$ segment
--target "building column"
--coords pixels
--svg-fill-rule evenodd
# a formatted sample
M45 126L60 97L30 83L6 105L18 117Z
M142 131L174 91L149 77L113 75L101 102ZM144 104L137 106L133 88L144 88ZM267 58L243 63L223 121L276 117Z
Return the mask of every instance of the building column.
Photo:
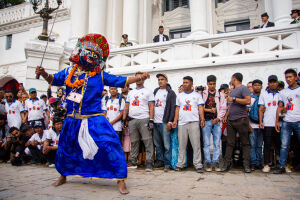
M89 33L97 33L105 35L106 33L106 22L107 0L89 0L89 14L88 12L89 20Z
M129 41L134 43L137 44L138 42L138 31L139 23L138 25L139 19L139 0L124 0L123 7L123 34L128 34Z
M274 22L275 22L275 26L287 25L290 24L291 20L290 14L292 7L292 0L283 0L285 1L279 0L272 0L272 6Z
M207 11L208 9L208 0L190 0L190 6L191 26L191 36L198 35L207 35L209 31L208 20L209 22L208 14L210 14L211 13Z
M71 40L74 39L81 37L86 34L87 34L88 30L88 1L86 0L72 0L71 7Z
M144 15L142 17L142 36L140 40L142 44L151 43L152 41L152 1L147 0L143 0L143 13L140 14Z

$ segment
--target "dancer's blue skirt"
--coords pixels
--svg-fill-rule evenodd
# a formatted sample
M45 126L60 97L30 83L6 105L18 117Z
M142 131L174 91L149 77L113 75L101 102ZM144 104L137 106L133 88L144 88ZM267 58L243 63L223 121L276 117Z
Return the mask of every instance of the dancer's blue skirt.
M66 118L60 135L58 147L56 154L55 166L58 172L63 176L74 175L85 177L89 177L107 179L123 180L127 178L127 166L126 161L119 137L110 124L102 114L97 116L91 117L88 120L89 133L98 147L98 151L93 160L84 159L82 150L79 145L78 140L78 136L81 123L82 120L76 119L69 117Z

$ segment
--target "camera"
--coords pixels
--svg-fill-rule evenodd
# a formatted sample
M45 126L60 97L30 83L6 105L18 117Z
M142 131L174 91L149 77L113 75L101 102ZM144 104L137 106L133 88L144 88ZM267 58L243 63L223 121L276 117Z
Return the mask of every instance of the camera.
M66 115L67 114L65 109L61 108L57 108L53 109L54 118L59 118L63 120L65 119Z
M195 90L199 92L203 92L204 91L204 87L202 86L197 86L196 85Z

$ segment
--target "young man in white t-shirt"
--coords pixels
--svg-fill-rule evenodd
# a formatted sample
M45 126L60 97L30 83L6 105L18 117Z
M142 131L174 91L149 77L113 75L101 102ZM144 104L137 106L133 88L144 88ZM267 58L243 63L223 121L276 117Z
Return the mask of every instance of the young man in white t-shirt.
M274 145L276 155L278 154L279 156L280 144L280 134L275 130L276 114L277 109L278 105L279 96L278 85L278 79L276 75L272 75L268 77L268 85L269 89L261 94L259 100L259 122L260 120L259 127L262 131L263 129L263 136L264 144L263 148L264 160L264 167L262 171L266 173L270 172L270 167L271 163L270 159L270 155L272 155L271 151L271 147L273 143ZM276 158L275 161L276 163Z
M158 82L159 87L155 89L154 93L155 97L155 105L154 126L153 133L154 141L156 152L156 161L154 167L159 168L164 167L164 171L169 171L171 164L172 151L171 146L171 135L172 124L174 119L176 102L176 95L175 93L168 84L168 78L166 74L157 74Z
M136 82L136 88L130 91L127 97L124 111L123 120L127 120L130 133L131 149L130 156L128 164L128 168L137 168L137 161L139 152L140 140L142 140L145 146L146 156L146 171L152 171L153 167L153 153L154 149L151 131L154 125L154 96L152 91L144 87L144 80L141 78L142 72L137 72L135 77L140 77L140 81Z
M203 107L204 103L202 98L200 94L192 90L193 82L193 78L189 76L183 77L183 87L184 91L177 96L176 101L176 108L174 120L172 128L176 128L178 123L178 140L179 146L178 159L176 171L181 171L183 168L186 161L186 151L188 140L189 138L193 149L193 163L195 168L198 173L203 173L203 169L201 156L200 133L200 124L202 129L205 126L204 111Z
M61 118L55 117L53 120L53 127L47 131L46 138L43 148L43 154L45 155L48 162L48 166L52 168L53 167L55 167L54 162L55 164L55 158L59 140L60 132L62 128L63 122Z
M5 109L7 116L7 123L10 128L13 127L20 129L20 127L22 123L22 121L25 122L25 118L23 105L18 101L15 99L13 94L12 91L6 91L5 95L6 101L5 105Z
M37 93L35 88L31 88L29 89L30 97L32 98L27 99L25 102L25 112L26 110L25 118L27 119L29 124L33 125L35 121L41 121L44 128L44 111L48 117L49 120L50 118L50 114L48 110L44 101L38 98L37 97Z
M281 133L281 140L280 159L279 161L280 167L273 172L276 174L281 174L286 172L286 162L288 157L288 153L290 142L291 134L293 133L298 136L298 141L300 141L300 87L297 83L297 72L293 69L289 69L285 71L285 78L287 83L289 87L279 92L279 102L276 115L276 125L275 127L277 132L280 132L280 128L279 117L280 113L286 112L282 122Z
M32 156L32 162L33 164L40 163L46 163L46 157L43 155L42 150L45 139L46 141L47 134L45 130L43 130L43 125L41 121L35 121L33 127L34 125L34 130L35 132L27 142L25 145L29 149L30 153Z
M257 79L252 82L252 86L253 92L251 95L251 103L249 107L249 121L250 129L251 133L249 134L250 144L251 145L250 152L250 163L251 171L255 171L257 169L262 169L262 155L263 137L263 133L261 129L259 127L259 105L258 105L262 88L262 81Z
M110 96L105 98L105 101L106 117L115 130L119 136L121 142L122 134L122 126L123 128L122 121L123 113L125 105L125 101L118 93L118 89L115 87L109 87L109 90Z

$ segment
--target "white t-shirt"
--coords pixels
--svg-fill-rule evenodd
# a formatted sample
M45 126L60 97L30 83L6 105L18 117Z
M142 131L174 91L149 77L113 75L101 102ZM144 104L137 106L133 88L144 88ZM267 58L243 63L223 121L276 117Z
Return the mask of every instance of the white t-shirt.
M120 115L120 112L124 110L125 104L124 98L123 100L122 98L121 104L121 106L118 99L122 97L118 97L113 100L110 97L108 100L106 104L107 115L106 116L109 122L113 121L116 117ZM121 120L112 125L115 131L122 131L122 124Z
M194 91L190 92L192 93L187 93L183 92L178 95L176 99L176 106L179 107L180 107L179 116L178 125L184 125L190 122L193 122L200 121L199 113L198 108L200 105L204 105L203 99L202 98L200 94Z
M19 129L21 125L22 121L21 114L21 112L24 112L24 108L20 101L14 100L10 105L7 101L5 104L5 111L7 114L7 122L9 127L15 127Z
M47 108L44 101L37 98L37 100L33 102L33 101L31 98L25 101L25 110L30 113L28 113L28 121L44 119L44 115L43 114L47 109Z
M252 128L258 129L259 127L259 123L255 123L250 120L249 119L249 123ZM251 98L251 104L248 106L249 110L249 112L254 103L256 99L252 97Z
M45 141L47 136L47 133L44 129L43 134L41 138L38 133L33 134L29 140L27 141L31 142L35 141L39 142L43 142ZM41 150L42 145L37 145L38 149Z
M159 89L156 94L155 97L155 108L154 123L163 123L164 110L165 110L166 103L168 92L166 89Z
M150 117L149 106L149 102L155 102L153 92L149 89L142 87L144 88L138 89L134 89L130 91L127 97L126 102L127 103L129 103L129 117L136 119L143 119L148 118Z
M286 109L287 109L287 114L286 112L284 119L283 117L283 121L288 122L299 122L300 120L300 86L297 86L299 87L293 89L287 88L279 92L279 101L283 102Z
M264 91L260 96L258 104L260 107L261 105L265 107L265 110L263 119L263 123L265 127L275 127L276 118L276 114L278 106L279 96L279 92L278 90L275 94L273 93L270 90Z
M50 129L46 132L46 140L52 141L50 142L51 146L58 146L59 136L61 135L57 134L52 128Z

